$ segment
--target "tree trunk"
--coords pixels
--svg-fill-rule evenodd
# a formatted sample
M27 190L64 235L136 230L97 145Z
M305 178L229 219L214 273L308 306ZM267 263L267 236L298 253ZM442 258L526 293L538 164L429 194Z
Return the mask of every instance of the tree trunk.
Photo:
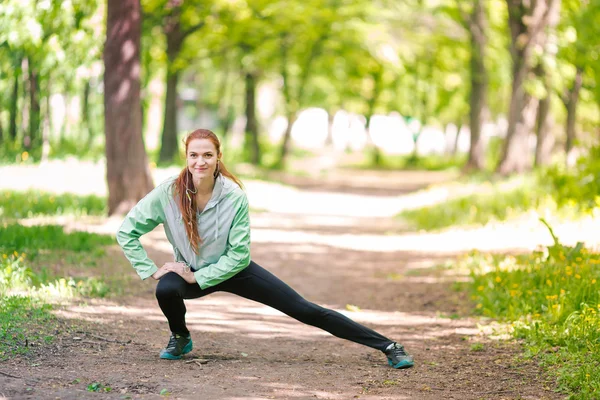
M576 75L571 89L568 94L565 105L567 110L566 131L567 138L566 139L565 149L568 159L573 149L576 136L576 118L577 106L579 99L579 95L583 80L583 69L578 66Z
M15 72L14 78L12 92L9 109L9 127L8 136L10 140L15 141L17 134L17 119L18 111L19 89L19 78L20 80L19 68L14 68L14 74Z
M544 50L544 56L541 57L535 70L544 85L546 96L540 100L537 117L536 132L537 140L535 154L535 166L541 166L548 165L551 161L552 151L555 141L552 130L553 122L552 116L550 112L552 87L552 69L547 67L547 63L556 58L556 51L554 50L557 46L556 40L555 29L559 18L560 12L561 0L549 0L547 21L547 29L542 33L540 33L540 40Z
M484 63L485 55L485 49L487 41L485 34L486 30L485 8L482 2L486 0L475 0L472 13L469 20L471 48L470 70L471 78L470 113L470 146L468 160L465 168L468 170L482 170L485 166L485 152L483 139L481 136L486 111L488 84L488 78L486 68Z
M86 127L87 133L87 148L91 149L93 142L95 136L90 116L90 110L89 103L91 88L91 83L89 78L85 83L82 98L82 103L81 116L82 126Z
M539 38L540 33L547 24L548 20L548 0L539 0L535 2L527 2L523 0L506 0L508 6L511 35L511 56L513 64L512 72L513 81L509 111L508 128L501 158L496 171L503 175L514 173L519 173L531 168L532 163L528 145L529 137L535 125L535 111L537 107L537 101L527 94L524 87L524 83L532 68L532 51Z
M171 162L174 160L178 150L177 133L177 101L178 99L177 88L179 77L179 72L168 73L167 80L165 103L165 110L164 115L163 130L161 138L161 148L159 154L159 161L164 163Z
M166 36L167 48L167 64L166 91L164 113L163 130L161 140L161 148L159 154L159 161L164 163L171 162L175 159L178 151L178 128L177 123L178 95L177 88L180 74L180 70L176 68L175 63L181 51L185 35L181 28L180 20L182 0L170 0L167 7L172 11L165 19L164 31Z
M125 213L153 188L152 182L141 130L140 71L141 0L107 0L107 36L104 52L104 94L107 174L108 192L108 215Z
M287 118L288 124L284 133L283 140L280 150L279 158L275 166L282 169L285 167L287 160L291 147L291 134L293 126L296 121L298 117L298 111L292 111L286 116Z
M328 113L328 129L326 138L324 143L326 147L332 147L333 145L333 134L334 120L336 111L334 110L329 110Z
M29 90L29 100L30 104L29 113L29 122L28 137L24 141L25 148L29 148L38 147L40 143L40 112L39 89L39 78L30 56L28 62Z
M245 72L245 94L246 112L245 145L246 149L249 153L250 158L249 161L254 165L260 165L261 159L260 147L258 135L258 127L256 115L255 98L256 100L256 78L251 72Z

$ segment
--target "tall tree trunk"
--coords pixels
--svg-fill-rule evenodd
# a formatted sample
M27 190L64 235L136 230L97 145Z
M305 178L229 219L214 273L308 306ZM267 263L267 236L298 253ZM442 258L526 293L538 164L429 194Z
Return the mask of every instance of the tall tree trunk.
M531 168L532 162L528 143L535 124L535 111L538 103L525 91L524 83L531 71L532 63L532 51L538 40L540 33L546 25L548 20L548 0L540 0L533 2L522 0L506 0L508 6L511 35L511 56L513 64L512 71L513 81L509 111L509 118L507 132L500 161L496 171L503 175L514 173L519 173Z
M536 134L537 140L535 154L535 165L538 166L548 165L550 163L555 140L552 130L553 124L552 116L550 112L552 87L552 69L547 67L548 61L556 59L556 39L555 28L558 22L560 12L561 0L548 0L549 4L547 28L540 35L540 40L544 50L544 56L540 58L535 70L536 73L543 83L545 90L545 97L540 100L538 111L536 129Z
M245 72L245 100L246 108L245 112L246 116L245 141L244 141L246 149L249 151L250 161L253 165L260 165L261 159L260 147L258 135L258 127L256 115L255 98L256 100L256 78L252 72Z
M376 166L381 166L382 162L382 157L380 149L374 142L372 138L371 120L373 115L382 90L383 78L383 67L378 65L378 69L372 74L373 82L373 91L371 97L367 103L368 108L365 127L367 136L367 142L372 151L372 163Z
M165 18L164 23L164 32L166 37L167 47L166 51L167 55L167 76L166 81L167 91L165 99L165 107L163 129L161 141L161 148L159 154L159 161L164 162L170 162L174 160L179 149L177 136L178 134L177 118L178 104L178 93L177 88L180 75L182 71L176 67L175 62L179 56L185 39L192 33L198 30L204 26L204 21L187 29L183 29L181 25L181 19L183 0L168 0L166 7L168 14Z
M539 104L536 125L536 135L537 139L535 153L535 166L542 166L547 165L551 162L552 149L554 146L554 137L552 133L553 122L550 112L550 93L546 97L540 100L539 99Z
M8 136L12 141L16 141L17 131L17 122L18 108L19 92L20 68L16 67L14 70L14 77L9 109L9 127Z
M333 134L334 120L336 112L334 109L330 109L329 111L328 109L328 126L327 135L324 143L326 147L332 147L333 145Z
M50 145L51 123L51 108L50 104L51 90L51 79L48 75L46 82L46 93L44 105L44 116L41 128L42 151L41 154L41 162L44 162L48 160L50 152Z
M84 88L82 96L82 101L81 116L82 126L86 127L87 133L87 148L91 149L93 142L95 136L90 116L90 108L89 104L91 89L91 83L90 79L87 79L84 84Z
M485 166L485 160L484 143L481 135L487 106L488 78L486 68L484 63L485 55L485 50L487 41L486 34L486 23L485 10L483 0L475 0L472 13L469 20L471 48L470 68L471 82L470 109L470 146L468 160L465 168L468 170L482 170Z
M576 137L576 119L577 107L579 99L580 90L583 82L583 68L578 67L572 87L565 98L565 105L567 110L566 131L566 139L565 150L567 155L567 159L569 159L573 150Z
M152 182L141 130L140 73L141 0L107 0L107 36L104 52L104 82L105 88L104 93L106 146L108 197L108 215L125 213L153 188Z
M276 167L283 169L285 166L286 161L291 148L291 134L293 126L296 121L298 117L298 112L293 110L287 113L287 119L288 123L284 133L282 142L280 150L279 158L276 164Z
M218 104L218 119L219 125L222 131L221 136L221 140L225 141L229 129L230 123L229 119L230 115L229 87L231 79L228 77L230 76L229 69L227 64L224 71L222 71L222 79L219 86L217 98Z
M159 162L171 162L174 160L178 150L177 133L177 106L178 98L177 87L179 79L179 72L167 72L167 80L165 102L165 106L163 126L163 130L161 140L161 146L159 154ZM170 61L169 65L173 65Z
M35 68L36 68L32 61L31 57L28 57L28 64L29 86L29 100L30 104L29 113L29 121L28 138L24 142L25 148L32 148L40 146L40 112L39 89L39 77Z
M180 20L180 7L178 0L171 0L173 9L172 14L165 20L167 21L164 29L167 41L167 68L165 106L163 128L159 158L159 162L171 162L175 159L178 149L177 133L178 135L177 117L178 95L177 89L180 72L175 66L175 62L181 50L184 38L184 34L181 29Z

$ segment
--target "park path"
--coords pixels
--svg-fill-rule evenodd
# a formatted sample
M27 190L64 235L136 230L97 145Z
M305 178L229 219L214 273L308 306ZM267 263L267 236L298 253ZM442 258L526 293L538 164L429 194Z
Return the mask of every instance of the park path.
M234 400L293 399L561 399L551 389L555 384L544 380L535 362L516 363L519 346L493 339L490 321L481 321L468 316L470 307L466 294L453 290L453 283L467 278L436 266L476 247L488 250L526 249L548 240L541 231L500 227L429 234L409 231L401 221L391 218L398 210L398 204L408 204L416 198L428 200L414 191L449 177L442 174L395 173L382 178L346 175L333 179L288 178L288 187L262 182L247 182L253 224L252 258L312 301L336 310L403 343L416 359L416 367L401 371L390 369L381 353L335 337L295 321L270 308L222 292L188 303L188 322L196 348L181 362L160 361L157 356L169 337L166 323L153 297L154 281L138 281L117 247L110 248L100 266L105 274L131 276L123 297L67 304L57 312L66 325L77 326L69 331L58 329L56 343L34 350L30 356L0 363L0 381L0 397L41 399L122 398L159 399L168 391L169 398ZM144 245L157 264L171 260L170 248L159 229L144 237ZM87 222L86 229L113 233L118 220ZM85 391L92 381L112 389L101 394ZM504 240L499 239L499 232L506 232Z

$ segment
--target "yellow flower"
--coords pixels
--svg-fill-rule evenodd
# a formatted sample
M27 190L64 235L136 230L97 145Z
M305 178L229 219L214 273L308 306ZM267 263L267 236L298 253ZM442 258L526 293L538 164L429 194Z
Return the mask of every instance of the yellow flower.
M558 304L553 304L552 307L554 309L558 308Z
M480 303L478 304L477 304L476 308L478 309L482 308L482 304Z
M480 286L476 289L479 291L483 291L484 290L484 286Z
M13 254L14 254L15 257L18 257L19 255L19 253L15 250Z
M594 279L590 282L593 284L597 283L596 282L596 279Z
M518 288L519 285L516 283L515 283L511 286L514 288Z
M576 274L575 277L577 279L581 279L581 276L578 274Z
M548 286L552 286L552 281L548 279L546 282L546 283Z
M24 151L21 155L22 161L27 161L27 160L29 157L29 155L27 151Z
M576 260L577 262L581 262L582 260L582 258L581 257L577 257Z
M502 281L501 277L499 276L498 275L495 279L496 282L499 283Z
M560 292L561 295L564 295L565 294L565 290L563 289L561 289Z
M568 271L567 269L565 273L567 273L565 274L569 276L573 274L572 270L568 269Z
M8 257L7 254L3 254L3 258L6 259Z

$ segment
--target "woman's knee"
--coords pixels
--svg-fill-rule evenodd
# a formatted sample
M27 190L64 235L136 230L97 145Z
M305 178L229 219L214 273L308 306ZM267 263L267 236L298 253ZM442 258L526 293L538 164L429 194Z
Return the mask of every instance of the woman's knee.
M328 315L328 310L314 303L304 300L295 305L292 316L296 319L304 323L311 325L318 325L320 320L324 319Z
M185 280L183 280L177 273L171 272L164 275L159 281L156 287L156 298L161 299L177 297L183 297L183 292L185 284Z

